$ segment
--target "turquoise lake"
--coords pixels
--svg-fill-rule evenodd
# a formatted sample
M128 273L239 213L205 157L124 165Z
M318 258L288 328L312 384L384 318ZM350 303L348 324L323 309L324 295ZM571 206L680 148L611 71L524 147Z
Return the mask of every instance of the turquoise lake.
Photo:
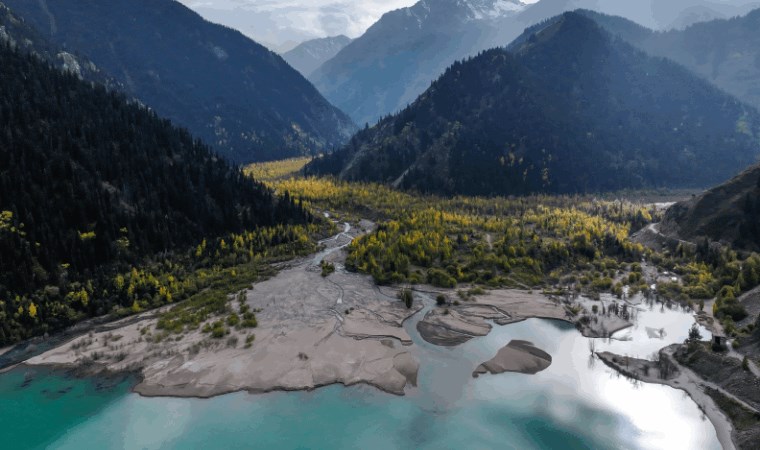
M129 392L134 379L111 381L70 379L42 369L21 368L0 376L0 447L4 449L235 449L250 448L295 449L482 449L493 448L522 449L720 449L713 426L683 392L662 386L635 383L622 377L590 356L589 342L571 326L561 322L533 319L494 329L491 334L452 349L433 346L420 340L411 322L406 326L415 339L414 353L421 363L419 387L410 389L404 397L391 396L368 386L333 386L312 391L255 395L237 393L210 399L144 398ZM689 312L641 304L636 326L614 336L623 340L595 340L597 350L610 350L624 355L646 357L669 343L683 341L694 318ZM472 378L472 370L512 339L528 339L552 355L554 363L536 376L510 373ZM665 331L665 337L652 337L652 329Z

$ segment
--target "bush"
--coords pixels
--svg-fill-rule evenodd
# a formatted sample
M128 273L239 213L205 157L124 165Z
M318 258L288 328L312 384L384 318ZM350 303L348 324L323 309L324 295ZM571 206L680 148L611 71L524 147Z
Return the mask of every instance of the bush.
M403 301L407 308L407 309L411 309L412 305L413 307L413 302L414 298L412 290L404 287L399 294L399 298Z
M429 283L433 285L438 287L449 288L454 288L457 283L456 279L443 270L435 268L429 270L427 278Z
M229 331L222 326L217 326L219 327L214 327L211 332L212 337L216 339L220 339L225 336L228 332Z
M447 297L444 295L443 294L439 294L436 298L436 302L437 306L444 306L447 302Z
M729 297L721 301L720 299L716 304L717 305L716 312L716 317L721 318L730 317L735 322L740 321L747 317L748 313L742 304L737 299Z
M322 277L326 277L335 272L335 268L334 264L327 262L323 261L320 263L321 271L321 275Z

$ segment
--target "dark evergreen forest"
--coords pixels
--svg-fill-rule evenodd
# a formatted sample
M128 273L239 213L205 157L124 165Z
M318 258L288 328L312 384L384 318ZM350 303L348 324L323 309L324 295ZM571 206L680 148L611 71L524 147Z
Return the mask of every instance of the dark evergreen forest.
M71 284L81 281L97 282L157 254L168 257L175 251L193 247L205 238L276 224L308 222L308 214L290 199L276 197L270 190L242 174L189 134L140 105L127 101L123 96L56 70L33 56L25 55L4 44L0 50L0 223L0 346L36 332L58 329L86 316L102 314L110 308L108 296L96 296L92 301L73 303L63 299ZM43 317L29 317L28 306L34 300L51 304L59 301L63 313Z

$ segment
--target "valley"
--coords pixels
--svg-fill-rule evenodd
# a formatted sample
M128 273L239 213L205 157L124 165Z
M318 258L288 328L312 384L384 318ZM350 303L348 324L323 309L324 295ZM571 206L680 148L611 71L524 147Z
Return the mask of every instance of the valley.
M641 228L663 216L655 205L567 197L499 198L442 198L403 193L380 186L303 177L300 173L308 158L253 165L246 170L277 192L287 191L310 209L314 216L334 221L332 235L314 243L315 253L274 262L270 274L252 283L239 278L238 290L227 287L228 296L200 318L194 311L195 299L110 325L107 330L85 333L23 362L10 374L51 369L60 374L93 377L133 374L136 378L132 390L144 397L213 398L240 391L259 394L276 391L309 391L334 384L346 386L367 385L417 401L419 393L431 389L430 367L439 364L428 352L451 351L452 364L467 366L461 359L461 347L478 346L526 321L567 323L569 333L589 342L591 361L597 348L648 359L659 349L685 335L701 307L678 294L667 268L676 269L679 290L690 289L693 277L674 265L675 258L626 240L630 227ZM501 367L514 372L541 373L522 352L505 352L489 363L498 347L471 364L468 373L486 371L475 366ZM733 448L730 425L708 397L694 395L701 408L709 408L709 417L723 448ZM511 340L528 340L550 355L549 370L568 356L535 334L516 334ZM446 380L447 389L476 380L471 377ZM449 252L445 259L455 267L440 266L434 251ZM699 321L709 327L717 322L708 309ZM447 214L428 220L423 213L430 207ZM656 310L670 311L664 321L648 317ZM511 222L505 211L522 211L519 222ZM595 250L588 254L581 244L587 238ZM444 250L433 245L451 240L451 247ZM617 244L601 245L613 238L621 233ZM681 255L680 264L695 256ZM631 411L616 413L633 419ZM511 242L508 237L513 226L516 234ZM255 323L242 325L249 315ZM425 260L419 252L434 255ZM549 227L549 217L559 221ZM379 246L377 252L362 247Z
M115 0L67 2L0 0L0 444L11 449L277 448L398 449L478 448L755 449L760 441L760 56L760 2L750 0L645 0L633 2L586 0L431 0L357 3L244 0Z

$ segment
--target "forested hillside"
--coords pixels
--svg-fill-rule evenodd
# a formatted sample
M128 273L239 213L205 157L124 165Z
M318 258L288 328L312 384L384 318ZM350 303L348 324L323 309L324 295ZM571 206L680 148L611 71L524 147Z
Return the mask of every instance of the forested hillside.
M123 96L79 80L74 74L58 72L32 55L19 53L5 43L0 48L0 196L0 346L33 334L57 329L87 316L103 314L115 306L129 306L152 297L145 292L120 293L109 278L119 271L126 271L157 253L169 261L174 253L200 244L204 239L284 223L307 223L308 215L290 199L282 200L229 165L185 131L136 104L127 102Z
M120 82L127 93L204 140L223 156L236 162L274 159L329 150L345 142L355 128L350 119L324 99L316 89L280 57L236 31L209 22L174 0L102 0L54 1L3 0L17 16L22 17L56 45L85 55Z
M410 107L357 134L343 150L317 160L306 168L311 173L332 173L348 180L378 181L406 188L448 194L523 194L537 192L562 193L591 192L650 187L701 187L722 182L755 161L759 153L760 116L756 110L723 93L676 64L647 55L609 34L580 13L567 13L527 31L509 50L495 48L467 61L456 63Z

